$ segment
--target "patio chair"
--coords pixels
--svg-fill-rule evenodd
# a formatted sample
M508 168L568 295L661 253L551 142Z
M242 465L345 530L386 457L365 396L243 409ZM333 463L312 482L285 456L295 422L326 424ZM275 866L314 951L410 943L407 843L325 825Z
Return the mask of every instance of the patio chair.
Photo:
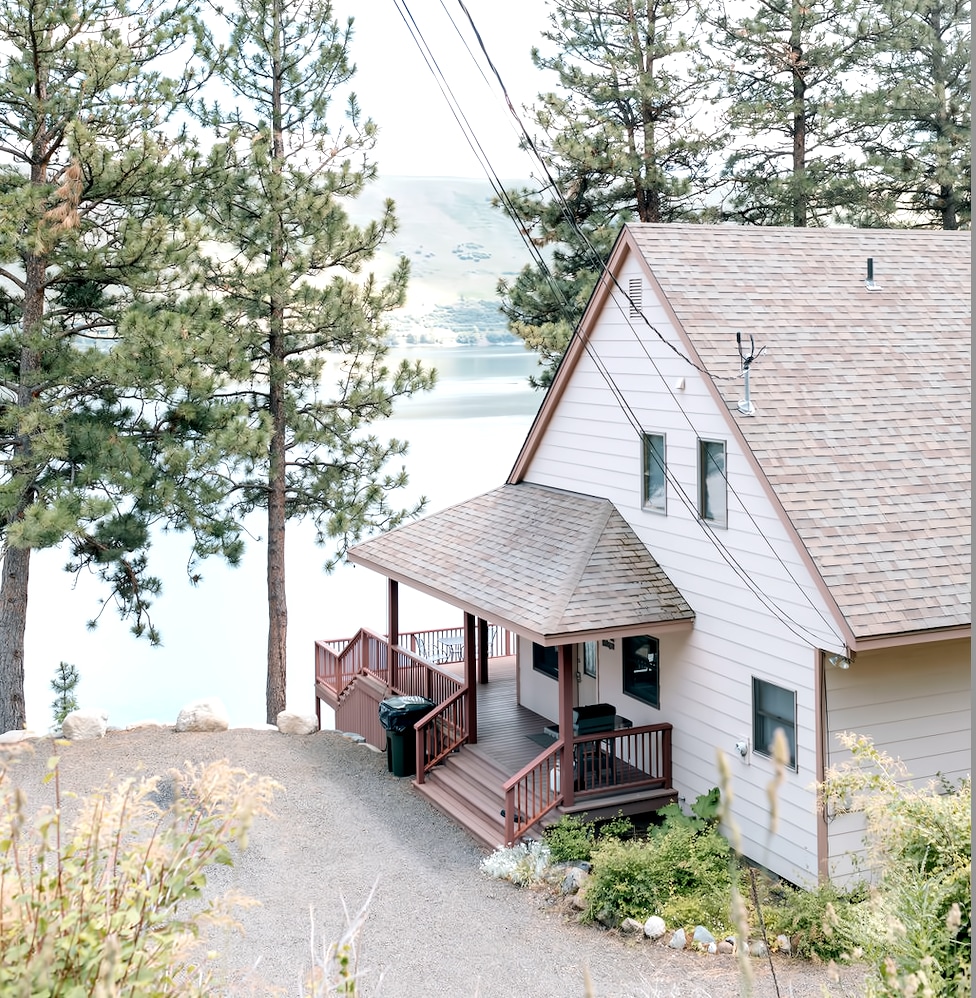
M415 635L414 638L419 656L431 664L439 665L451 660L451 656L441 648L439 644L435 641L431 640L429 648L427 640L419 635Z

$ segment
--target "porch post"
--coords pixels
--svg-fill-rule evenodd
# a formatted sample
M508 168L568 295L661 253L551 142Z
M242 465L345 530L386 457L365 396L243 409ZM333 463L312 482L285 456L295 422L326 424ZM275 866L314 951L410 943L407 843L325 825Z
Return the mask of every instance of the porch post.
M489 652L488 643L488 621L479 617L478 622L478 652L479 680L481 684L488 684L488 656Z
M558 719L559 731L563 738L560 785L564 805L572 805L575 800L575 791L573 713L573 645L565 644L558 647Z
M466 692L468 743L474 745L477 741L477 673L475 653L475 616L466 612L464 616L464 665Z
M393 647L399 644L398 599L398 582L390 577L388 584L387 664L388 674L388 684L392 687L396 685L396 657L393 651Z

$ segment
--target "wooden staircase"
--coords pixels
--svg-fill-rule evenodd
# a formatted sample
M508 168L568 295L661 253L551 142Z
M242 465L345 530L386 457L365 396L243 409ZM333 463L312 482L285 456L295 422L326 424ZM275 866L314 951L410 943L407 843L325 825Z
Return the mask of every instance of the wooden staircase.
M443 763L428 772L422 784L414 783L415 790L440 811L458 823L481 845L492 850L503 845L505 836L503 813L504 799L502 788L507 779L506 773L483 754L476 746L466 745L446 758Z
M493 850L503 845L505 836L503 787L509 776L477 746L466 745L447 757L444 762L428 772L422 785L414 782L415 790L441 812L461 826L483 847ZM523 837L534 838L540 836L545 828L569 813L583 815L592 820L615 817L621 813L632 816L651 813L678 799L674 788L661 788L653 791L612 792L596 797L590 797L569 807L561 806L550 812Z

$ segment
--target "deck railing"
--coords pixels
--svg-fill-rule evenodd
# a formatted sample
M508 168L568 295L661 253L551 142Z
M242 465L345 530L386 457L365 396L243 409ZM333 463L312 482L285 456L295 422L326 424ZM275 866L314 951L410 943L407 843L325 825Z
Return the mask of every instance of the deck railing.
M467 687L461 687L433 711L414 724L416 740L417 783L423 783L428 772L449 754L466 742L468 738L467 717Z
M604 797L609 793L670 787L672 778L671 739L673 725L665 723L573 737L574 799ZM531 763L505 783L505 842L512 845L526 831L564 801L560 769L562 740L558 739Z
M562 802L560 767L563 745L562 739L556 739L551 748L546 748L544 752L505 783L503 787L505 799L505 842L509 845L513 844L533 825Z

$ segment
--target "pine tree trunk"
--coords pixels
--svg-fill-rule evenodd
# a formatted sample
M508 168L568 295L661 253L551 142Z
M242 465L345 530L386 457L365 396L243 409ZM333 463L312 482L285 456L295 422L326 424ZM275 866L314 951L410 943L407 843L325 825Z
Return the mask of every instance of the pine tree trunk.
M2 580L0 584L0 692L0 732L23 729L26 723L26 709L24 689L24 657L30 549L6 548L3 559Z

